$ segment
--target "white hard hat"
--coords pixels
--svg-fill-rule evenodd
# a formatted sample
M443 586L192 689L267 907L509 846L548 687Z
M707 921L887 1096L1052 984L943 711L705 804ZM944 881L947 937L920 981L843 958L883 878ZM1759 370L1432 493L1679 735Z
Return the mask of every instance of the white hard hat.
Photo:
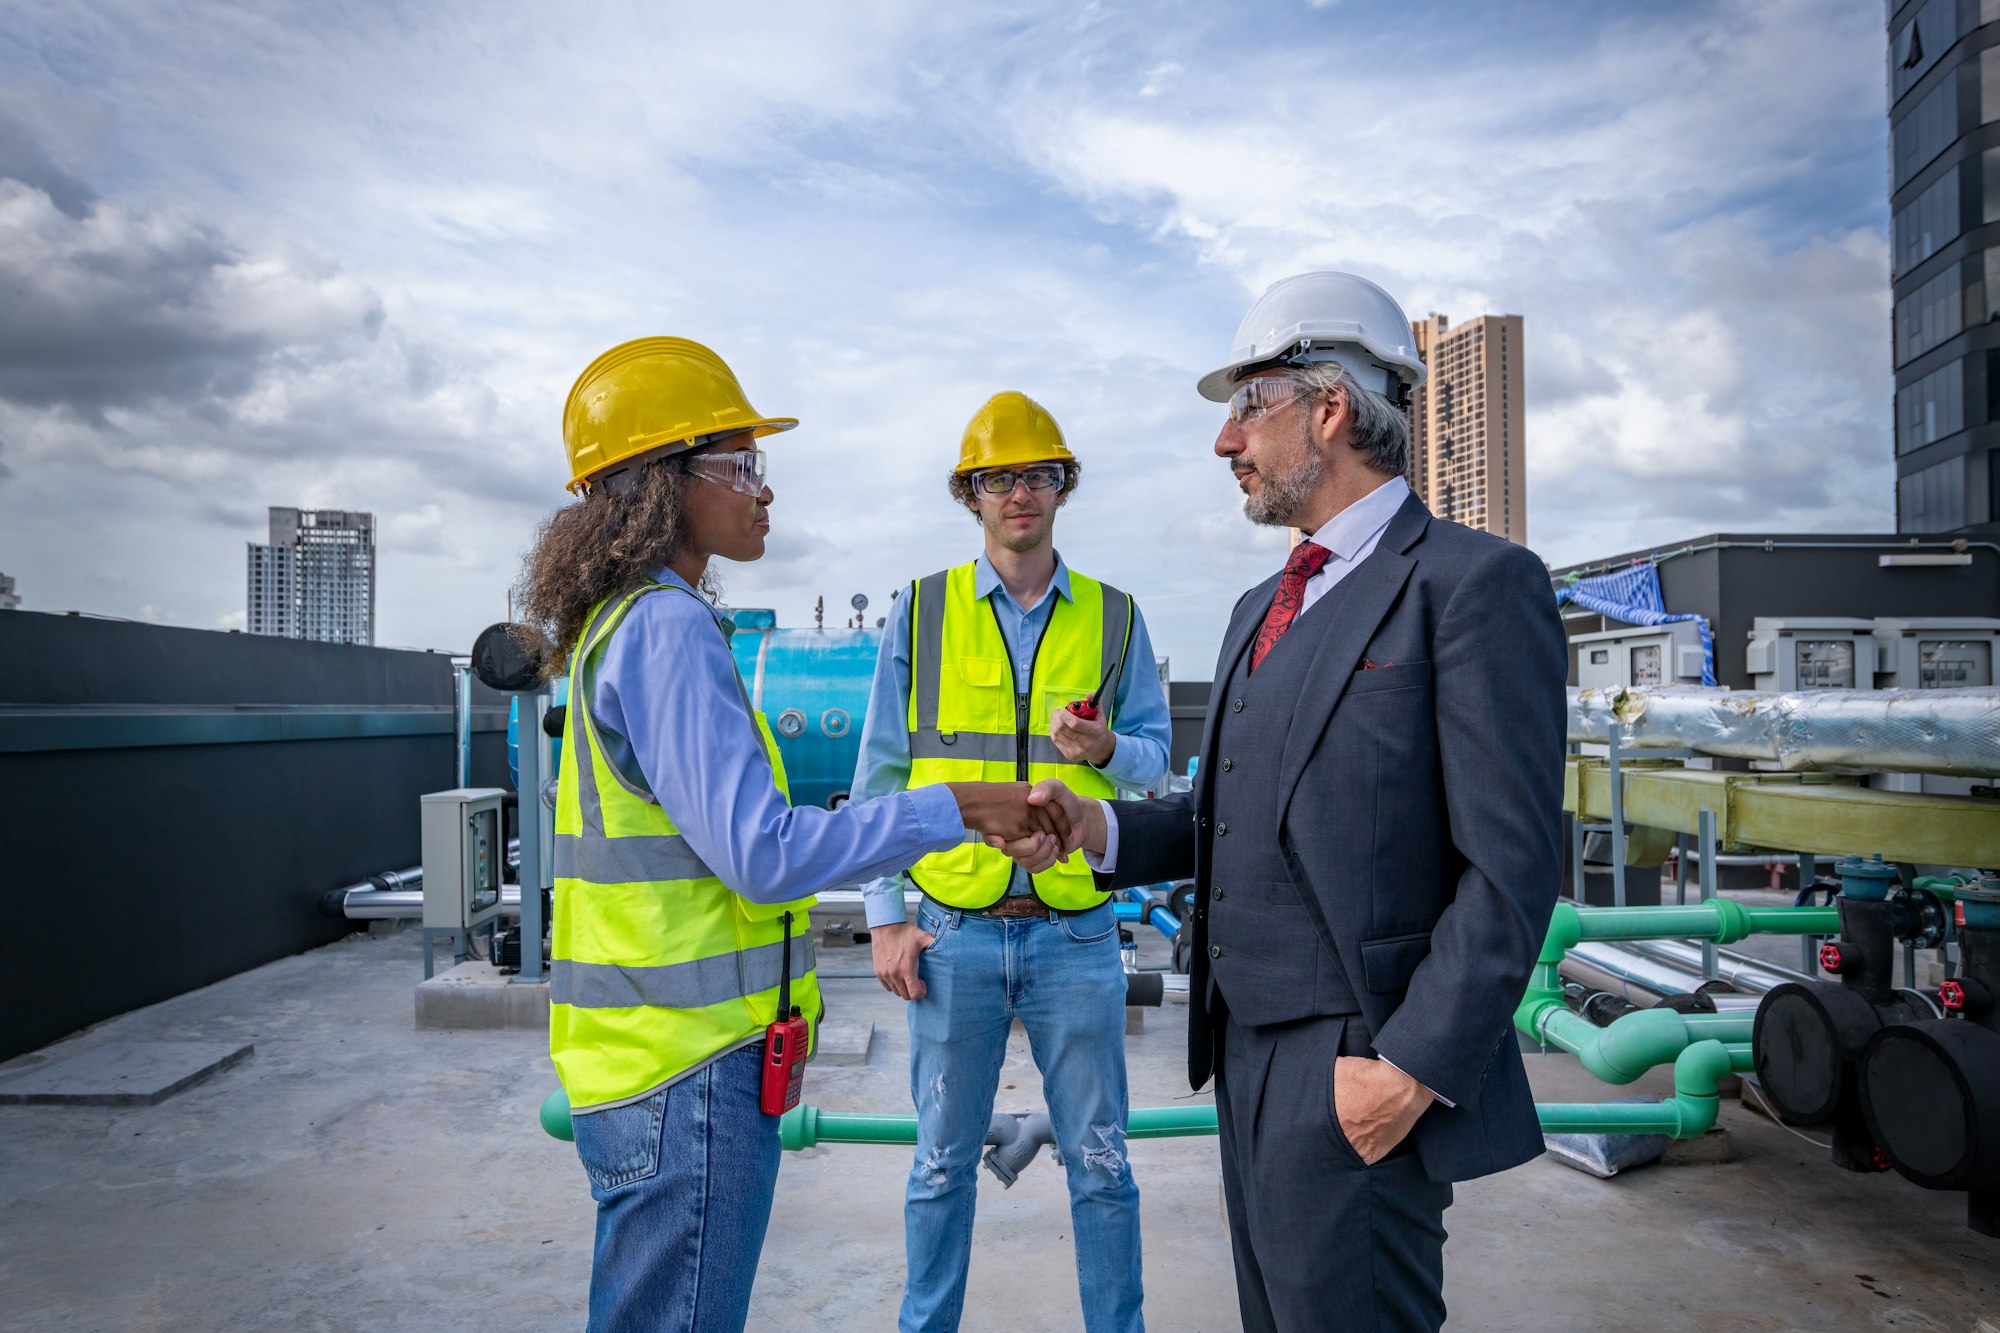
M1375 283L1349 273L1325 271L1295 275L1276 282L1254 303L1236 331L1229 362L1199 379L1197 389L1209 401L1228 402L1237 382L1248 371L1283 365L1302 365L1331 360L1340 362L1362 386L1399 402L1405 397L1403 390L1423 385L1429 373L1415 350L1411 326L1397 302Z

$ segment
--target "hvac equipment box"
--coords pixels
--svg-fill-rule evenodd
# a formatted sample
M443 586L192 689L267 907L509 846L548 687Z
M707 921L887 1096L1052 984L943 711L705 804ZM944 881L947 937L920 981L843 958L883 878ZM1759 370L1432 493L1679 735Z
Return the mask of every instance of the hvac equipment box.
M1577 684L1583 688L1614 688L1702 683L1705 656L1698 626L1689 620L1654 626L1642 626L1578 635L1571 640L1577 652Z
M1876 686L1876 645L1874 620L1838 617L1754 617L1745 662L1755 690L1785 692L1810 689L1873 690Z
M420 804L423 869L423 926L428 929L469 932L496 918L500 910L501 885L505 859L502 806L507 791L496 788L459 788L422 795Z
M2000 646L2000 619L1935 617L1923 618L1882 618L1875 620L1877 685L1886 689L1937 689L1989 687L1995 683L1993 672L1996 648Z

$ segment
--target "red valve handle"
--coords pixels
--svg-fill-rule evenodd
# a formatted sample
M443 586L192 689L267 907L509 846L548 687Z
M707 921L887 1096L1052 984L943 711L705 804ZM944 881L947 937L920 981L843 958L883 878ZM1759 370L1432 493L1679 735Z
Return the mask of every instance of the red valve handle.
M1827 942L1822 944L1819 953L1819 963L1824 970L1837 975L1843 971L1848 962L1837 942Z
M1957 980L1948 980L1940 986L1939 997L1941 1007L1948 1012L1962 1012L1966 1005L1966 993L1963 984Z

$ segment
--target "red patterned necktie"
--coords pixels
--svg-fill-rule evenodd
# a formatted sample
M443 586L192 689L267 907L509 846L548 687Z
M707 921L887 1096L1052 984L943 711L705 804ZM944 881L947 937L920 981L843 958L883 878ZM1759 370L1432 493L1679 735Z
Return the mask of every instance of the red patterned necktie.
M1292 549L1272 603L1254 641L1251 657L1251 671L1255 670L1289 628L1302 606L1305 588L1310 578L1319 573L1333 554L1330 549L1309 541L1303 541Z

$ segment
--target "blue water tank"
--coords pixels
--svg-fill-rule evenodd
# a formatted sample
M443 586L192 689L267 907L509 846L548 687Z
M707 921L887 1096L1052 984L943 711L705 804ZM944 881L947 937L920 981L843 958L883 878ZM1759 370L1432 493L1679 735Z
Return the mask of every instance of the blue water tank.
M776 735L790 783L793 805L829 806L846 797L858 758L863 720L882 630L873 628L779 629L772 609L750 608L727 612L736 626L730 648L753 706L765 712ZM509 775L518 787L518 698L510 708L508 735ZM556 686L555 703L568 701L567 677ZM559 770L560 744L553 744L552 772Z
M831 806L847 796L859 753L861 732L882 630L874 628L781 629L772 610L745 607L728 613L737 627L730 646L752 704L768 716L786 766L794 805Z
M519 782L518 763L518 747L519 695L510 699L507 747L510 783L518 791ZM550 770L543 778L551 777L560 771L562 740L557 739L550 742ZM553 687L552 706L567 704L570 682L565 676Z

